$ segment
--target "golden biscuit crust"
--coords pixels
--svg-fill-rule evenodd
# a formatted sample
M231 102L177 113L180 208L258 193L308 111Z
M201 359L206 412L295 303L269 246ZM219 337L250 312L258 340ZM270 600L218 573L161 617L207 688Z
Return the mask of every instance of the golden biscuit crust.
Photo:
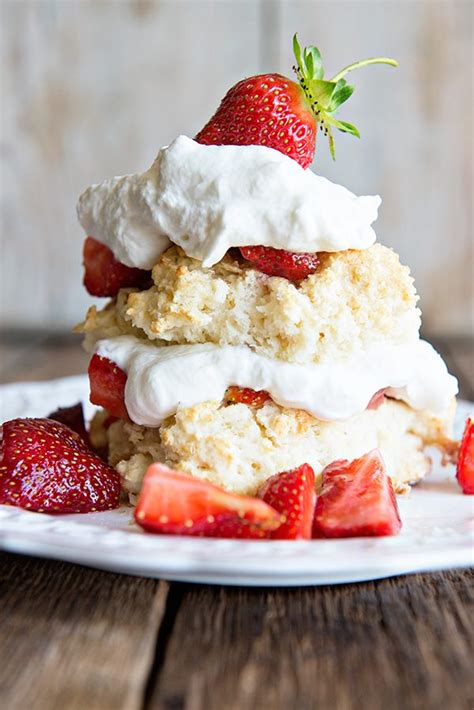
M297 284L278 277L269 277L228 255L212 268L203 268L201 262L187 257L179 247L168 248L153 269L154 287L140 292L128 292L126 297L119 297L115 306L117 326L125 332L137 332L160 345L167 343L188 343L245 344L265 356L295 363L316 363L335 358L341 359L360 349L364 350L377 343L383 342L403 343L417 338L420 322L420 312L416 306L418 298L408 268L401 265L396 253L378 243L365 250L320 254L320 265L317 272ZM83 329L96 335L100 329L91 325L88 316Z
M207 402L188 408L181 408L160 427L151 429L120 420L108 427L109 462L120 472L125 490L133 496L139 492L145 471L152 462L160 461L236 493L254 495L265 480L276 472L293 468L305 462L311 464L318 475L332 461L343 458L354 459L374 448L380 448L397 493L407 492L410 484L419 480L429 471L431 462L425 451L425 446L434 444L446 452L451 444L451 426L454 408L443 417L436 417L426 412L416 412L402 402L388 399L376 410L368 410L344 422L323 422L300 410L285 409L270 401L260 408L217 402ZM98 414L93 427L96 436L103 425Z

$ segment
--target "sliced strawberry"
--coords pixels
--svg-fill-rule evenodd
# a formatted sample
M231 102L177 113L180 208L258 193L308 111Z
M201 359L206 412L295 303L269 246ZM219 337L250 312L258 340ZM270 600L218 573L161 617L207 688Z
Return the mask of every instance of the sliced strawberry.
M0 503L46 513L82 513L112 509L119 505L120 479L116 471L99 459L86 445L80 436L63 424L49 419L14 419L3 424L0 462Z
M315 476L312 467L307 464L303 464L296 469L276 474L266 481L259 493L260 497L282 515L283 523L270 535L274 539L310 539L316 501L315 482Z
M385 399L385 394L388 388L382 388L375 393L368 404L367 409L372 410L376 410L384 403Z
M338 119L335 115L339 108L353 93L354 87L348 85L343 77L351 70L373 63L385 63L397 67L396 61L385 58L376 58L357 62L346 67L331 79L325 79L320 53L316 47L308 47L302 50L295 35L292 43L297 65L295 69L299 84L279 74L267 74L254 76L240 81L227 92L213 117L196 136L196 141L204 144L227 145L262 145L278 150L298 162L305 169L313 161L318 123L329 140L331 155L335 155L332 127L344 132L359 136L357 128L351 124Z
M128 415L125 404L125 396L124 394L127 377L126 373L114 363L107 358L94 354L90 361L88 370L90 389L90 399L91 403L104 407L112 416L123 419L127 419Z
M464 493L470 495L474 494L474 417L469 417L466 421L463 436L460 447L458 456L456 472L456 478Z
M85 271L83 284L90 295L102 297L107 296L112 297L116 295L120 289L130 287L145 288L150 285L151 272L145 270L129 267L116 260L111 249L90 236L84 242L83 256Z
M280 523L280 516L275 510L258 498L244 497L228 493L216 486L199 480L187 474L173 470L157 462L148 468L135 512L135 521L146 530L155 533L215 537L259 539L268 538L270 534Z
M235 386L231 386L226 390L225 398L228 403L242 403L251 406L261 407L266 402L271 400L269 393L264 390L254 390L250 388L242 388Z
M321 492L317 500L313 528L313 537L325 537L330 538L368 536L382 536L393 535L399 532L401 524L398 508L391 480L386 471L380 452L376 449L353 461L339 460L327 466L323 472L323 484Z
M89 445L89 436L86 428L82 403L78 403L75 405L64 408L60 408L49 414L47 418L64 424L75 432Z
M251 262L258 270L270 276L277 276L285 278L291 281L300 281L316 271L319 262L317 254L305 253L295 253L263 246L257 246L255 247L241 247L240 251L244 259Z

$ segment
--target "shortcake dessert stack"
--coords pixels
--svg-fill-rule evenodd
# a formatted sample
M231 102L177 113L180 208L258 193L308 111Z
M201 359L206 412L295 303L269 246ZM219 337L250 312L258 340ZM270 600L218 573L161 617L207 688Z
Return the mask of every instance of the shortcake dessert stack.
M79 198L78 215L87 237L84 250L85 286L92 295L111 298L102 310L92 307L80 327L91 356L89 371L92 402L103 407L93 421L91 436L97 448L106 450L109 462L120 474L123 487L134 503L149 465L156 461L237 494L255 495L272 475L308 464L318 477L327 465L338 459L355 459L376 448L381 452L396 492L403 493L430 470L426 446L449 449L457 385L437 352L419 337L420 315L413 279L394 251L377 242L373 226L381 201L378 196L359 196L311 171L318 125L334 149L332 127L358 135L356 127L335 118L335 112L354 90L343 77L356 66L393 60L375 59L354 64L325 81L319 52L313 46L302 52L295 38L298 84L276 73L245 79L230 90L214 116L194 139L181 136L160 150L151 168L142 174L110 179L88 188Z

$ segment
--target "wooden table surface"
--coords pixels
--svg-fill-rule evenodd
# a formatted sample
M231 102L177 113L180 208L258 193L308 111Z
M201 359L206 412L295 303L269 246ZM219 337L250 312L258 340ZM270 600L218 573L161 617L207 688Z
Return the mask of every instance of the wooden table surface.
M2 601L0 608L0 706L6 710L133 710L137 709L190 710L420 710L474 710L473 637L473 574L469 570L405 576L369 583L294 589L237 588L171 583L98 571L71 564L2 553L1 564ZM87 361L76 341L53 336L15 335L0 347L0 381L41 379L84 371ZM462 397L473 399L473 343L465 340L437 340L436 344L460 380Z

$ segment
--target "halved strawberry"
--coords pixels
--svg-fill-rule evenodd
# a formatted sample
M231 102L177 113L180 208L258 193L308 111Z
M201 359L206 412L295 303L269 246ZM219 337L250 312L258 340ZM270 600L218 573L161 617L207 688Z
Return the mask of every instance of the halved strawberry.
M339 460L327 466L323 472L323 486L317 500L313 528L313 537L336 538L340 537L379 536L393 535L399 532L401 524L398 508L391 480L386 471L384 462L379 451L376 449L353 461Z
M90 361L88 371L90 387L90 399L91 403L104 407L112 416L123 419L128 419L128 414L125 404L125 396L124 394L127 377L126 373L114 363L107 358L101 356L95 353Z
M129 267L116 260L111 250L103 244L90 236L84 241L83 260L85 271L83 283L90 295L102 297L108 296L112 297L116 295L121 288L132 287L145 288L150 284L151 272L145 270Z
M89 435L86 428L82 403L79 402L75 405L68 407L60 408L49 414L47 418L64 424L81 436L87 445L89 445Z
M46 513L82 513L112 509L119 505L120 479L116 471L106 464L88 448L80 436L63 424L49 419L14 419L3 424L0 463L0 503Z
M456 471L456 478L464 493L470 495L474 494L474 417L469 417L466 421L463 436L460 447L458 457Z
M260 271L270 276L277 276L285 278L292 281L300 281L316 271L319 262L317 253L295 253L270 247L260 246L254 247L241 247L240 251L244 259L251 262Z
M311 539L312 527L316 501L315 476L312 467L307 464L303 464L296 469L279 473L268 479L260 491L259 496L281 514L283 518L282 525L270 534L273 539Z
M264 390L254 390L250 388L242 388L235 386L229 386L225 394L225 398L228 403L242 403L247 405L260 407L266 402L271 400L269 393Z
M260 499L231 494L216 486L199 480L187 474L173 470L164 465L157 463L150 466L146 472L135 513L135 521L146 530L153 533L216 537L257 539L268 538L270 534L280 523L280 516L276 511Z

